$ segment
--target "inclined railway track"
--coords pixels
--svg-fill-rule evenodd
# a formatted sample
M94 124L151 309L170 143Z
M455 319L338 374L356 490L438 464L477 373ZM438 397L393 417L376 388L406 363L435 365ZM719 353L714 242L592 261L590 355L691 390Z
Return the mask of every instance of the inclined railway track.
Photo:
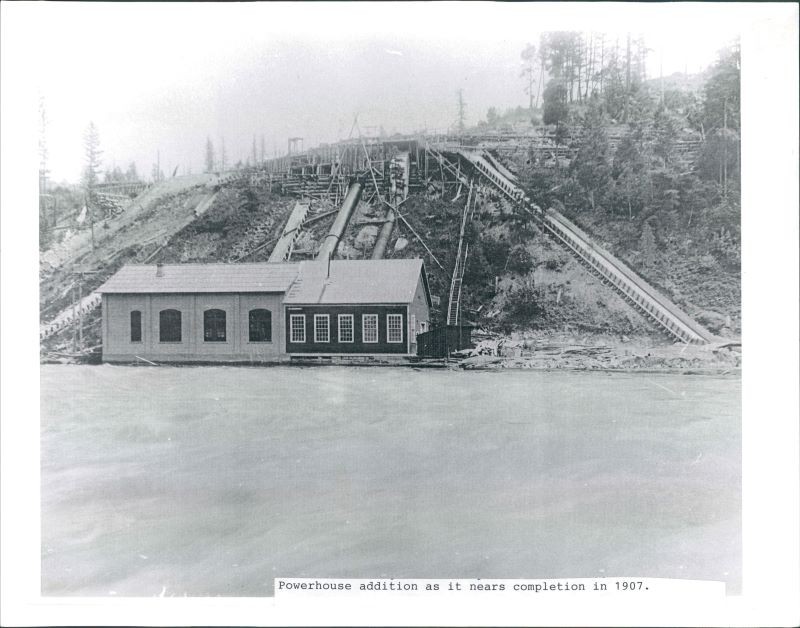
M544 211L529 199L507 170L503 173L491 163L492 157L487 158L479 152L457 149L455 154L473 166L475 170L517 206L530 215L583 265L621 295L624 300L676 340L690 344L703 344L714 342L717 338L682 311L679 307L657 291L620 260L594 243L590 237L560 213L552 209Z

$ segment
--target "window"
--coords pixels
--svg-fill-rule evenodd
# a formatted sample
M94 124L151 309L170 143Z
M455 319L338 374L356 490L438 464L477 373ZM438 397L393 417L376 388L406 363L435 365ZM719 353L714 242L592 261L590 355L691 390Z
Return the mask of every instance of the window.
M159 342L182 342L181 323L181 312L173 309L166 309L159 312Z
M403 343L402 314L389 314L387 317L387 342L392 343Z
M364 343L378 343L378 314L364 314L362 317L362 338Z
M326 343L330 341L329 315L325 314L323 315L314 315L314 343Z
M294 343L301 343L305 342L305 315L292 314L290 317L290 341Z
M209 309L204 312L204 342L226 342L226 311L219 309Z
M130 342L141 342L142 340L141 311L130 311Z
M350 313L345 315L338 315L338 341L341 343L350 343L354 342L354 317Z
M249 342L272 342L271 334L272 330L271 311L266 309L254 309L249 311Z

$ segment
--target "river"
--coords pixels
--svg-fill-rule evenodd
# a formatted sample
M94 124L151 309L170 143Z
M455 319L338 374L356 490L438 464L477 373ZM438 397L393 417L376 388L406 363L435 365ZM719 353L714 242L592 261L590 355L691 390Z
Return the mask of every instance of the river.
M629 373L538 371L472 372L369 367L155 367L41 366L42 588L43 595L200 595L271 596L273 577L559 578L632 576L722 580L734 594L741 586L741 382L740 377Z

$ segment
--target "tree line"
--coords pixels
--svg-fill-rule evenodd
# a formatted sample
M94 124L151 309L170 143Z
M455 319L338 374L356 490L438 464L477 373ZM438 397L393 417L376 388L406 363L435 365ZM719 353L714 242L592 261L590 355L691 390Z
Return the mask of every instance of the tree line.
M648 50L643 39L629 36L609 42L604 35L562 32L544 34L538 48L530 44L522 53L522 73L531 111L536 111L541 92L541 122L555 126L555 145L568 143L568 128L581 130L573 146L574 158L565 166L551 173L531 172L531 181L547 197L542 202L556 201L569 208L603 210L631 218L657 210L707 204L738 204L740 169L740 49L737 42L719 52L716 63L708 70L702 89L693 91L646 78L645 63ZM688 162L680 147L691 137L693 158ZM622 137L609 138L610 127L624 128ZM487 112L487 121L497 121L499 117L495 109Z

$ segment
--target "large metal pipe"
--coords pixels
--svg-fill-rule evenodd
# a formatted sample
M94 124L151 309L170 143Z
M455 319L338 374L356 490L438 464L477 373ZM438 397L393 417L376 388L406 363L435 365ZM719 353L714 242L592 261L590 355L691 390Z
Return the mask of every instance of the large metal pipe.
M408 197L410 173L410 152L402 152L394 157L391 163L393 168L397 168L400 172L399 178L396 171L392 174L391 183L391 193L394 203L398 203L398 197L404 199ZM386 247L393 232L397 217L395 209L389 208L386 214L384 223L381 228L372 252L371 259L376 260L382 259L385 254Z
M361 181L355 180L350 186L337 216L322 244L317 255L317 260L323 260L333 257L343 234L359 202L364 186Z
M376 260L382 259L385 254L386 247L392 234L396 220L396 214L394 209L387 209L386 220L382 226L372 252L371 259Z

